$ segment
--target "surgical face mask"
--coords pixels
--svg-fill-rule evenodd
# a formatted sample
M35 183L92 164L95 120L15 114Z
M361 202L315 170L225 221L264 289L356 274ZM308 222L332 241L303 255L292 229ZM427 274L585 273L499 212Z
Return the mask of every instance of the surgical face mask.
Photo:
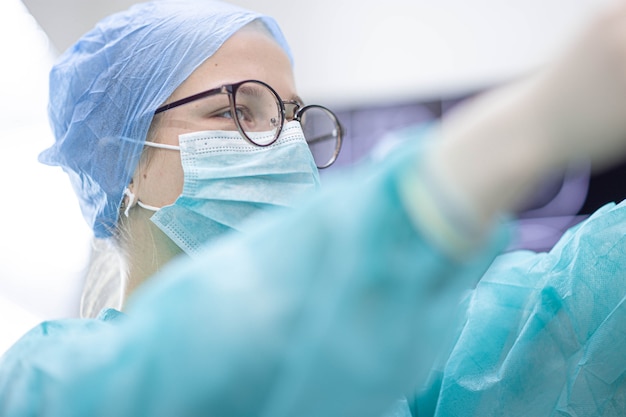
M146 142L146 145L180 151L184 178L183 191L174 204L160 208L149 206L138 201L139 206L156 211L150 220L189 255L195 255L202 245L232 230L246 231L249 217L256 213L277 207L291 207L303 194L319 189L319 175L299 122L291 122L285 125L279 138L272 146L262 147L248 143L237 131L209 131L195 132L179 136L179 146L175 146ZM134 200L134 196L127 190L127 194ZM267 133L259 132L259 136Z

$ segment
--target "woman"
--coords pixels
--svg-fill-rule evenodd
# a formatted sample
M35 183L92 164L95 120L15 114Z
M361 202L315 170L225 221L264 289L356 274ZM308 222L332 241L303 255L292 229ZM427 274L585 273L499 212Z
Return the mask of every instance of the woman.
M626 124L619 113L626 99L614 89L625 77L603 62L588 62L589 54L609 43L602 28L594 28L566 57L540 76L488 95L445 123L440 143L427 149L409 143L381 166L365 168L312 196L304 195L317 188L316 161L306 148L305 117L296 111L294 121L282 120L282 112L258 119L268 122L257 129L245 106L236 106L239 88L254 98L276 96L261 94L252 87L271 86L288 108L300 106L284 39L271 19L218 2L167 0L140 5L105 20L62 57L51 76L51 118L57 141L41 160L63 166L72 180L86 217L98 239L110 239L123 250L124 280L125 316L106 309L100 320L72 320L42 324L17 343L0 361L0 411L5 415L218 415L381 416L399 396L425 380L437 353L445 347L458 298L478 279L506 241L496 216L514 209L538 178L583 154L606 164L623 151ZM569 84L603 92L610 102L593 112L603 102L587 105L587 92ZM298 193L297 209L250 217L256 210L291 204ZM625 41L620 37L606 56L625 57ZM610 14L614 27L621 27L626 11ZM247 232L215 239L231 228ZM182 250L197 258L173 260ZM579 129L570 130L571 120L584 122ZM588 132L598 133L590 145Z
M205 5L150 4L136 9L123 18L130 20L130 25L118 18L106 19L97 29L102 32L116 32L119 43L97 38L101 34L94 31L61 58L51 73L50 114L58 142L40 157L44 163L64 166L80 199L82 210L95 235L94 256L83 305L84 315L95 317L102 302L112 298L110 307L120 307L119 287L124 298L144 280L181 251L192 252L193 248L227 230L241 227L241 221L257 208L291 204L296 194L316 187L318 182L316 169L308 151L290 166L284 161L280 172L257 172L246 175L282 177L282 187L269 188L254 201L241 201L251 197L246 185L239 181L236 195L212 196L211 206L204 209L220 212L210 225L205 219L201 228L185 226L185 236L173 237L176 244L149 220L152 212L135 208L136 201L127 201L132 192L144 203L159 207L172 204L183 190L183 170L181 164L181 151L143 147L146 136L161 144L178 145L178 135L196 131L219 130L238 130L230 114L228 94L210 95L154 115L156 108L165 101L171 102L213 87L249 79L262 79L286 100L287 118L293 119L297 105L312 127L320 126L316 117L325 113L316 107L302 112L303 105L296 95L288 48L276 24L270 20L255 20L258 15L215 2L207 16L194 16L197 8ZM280 117L271 91L256 82L239 87L239 106L262 105L273 107L275 119ZM340 130L323 144L312 145L321 152L330 146L333 153L319 156L321 166L329 165L339 150ZM268 155L280 158L279 154L247 142L239 135L239 152L243 154ZM213 30L174 26L195 21L202 26L220 25ZM251 87L265 95L252 101L246 93ZM151 45L141 38L146 27L153 31ZM118 223L120 203L125 204L123 221ZM177 212L169 215L174 219L180 218L182 207L176 207ZM178 229L170 237L180 232L180 226L171 222L166 227ZM232 48L219 48L223 42L236 43ZM328 113L326 122L334 126L334 115ZM162 223L169 208L156 215ZM138 170L132 175L142 151L143 158ZM102 285L119 290L101 293ZM95 86L106 86L106 96ZM199 111L224 113L224 117ZM153 60L154 56L168 56L163 60ZM174 30L178 39L169 39ZM229 39L234 32L239 39ZM231 175L244 176L243 171ZM129 195L122 201L124 191ZM266 187L262 182L257 188Z
M201 245L231 230L241 230L243 221L256 211L292 205L298 195L315 190L320 185L315 162L306 145L321 135L310 130L318 127L325 128L325 122L334 132L321 143L311 144L319 151L329 147L331 152L325 155L318 152L318 164L323 167L331 164L338 152L341 138L341 128L332 112L318 106L305 106L297 95L289 57L267 28L259 21L252 21L237 31L211 56L198 66L155 113L142 158L124 192L122 221L116 224L116 218L109 219L116 228L111 233L122 251L122 259L127 268L122 284L124 300L144 281L182 251L192 256ZM218 90L186 102L198 93L216 88L232 89L229 93ZM196 132L221 131L219 139ZM291 122L295 116L300 120L308 134L306 139L299 123ZM258 134L274 129L268 138L258 138ZM183 134L188 148L172 149L183 142ZM94 229L103 228L101 221L96 220ZM285 121L280 110L279 105L285 106ZM276 137L283 127L284 137ZM207 140L211 143L209 147L201 145ZM203 173L211 170L209 178ZM201 153L209 158L196 157ZM103 294L95 294L96 300ZM224 131L232 132L228 137Z

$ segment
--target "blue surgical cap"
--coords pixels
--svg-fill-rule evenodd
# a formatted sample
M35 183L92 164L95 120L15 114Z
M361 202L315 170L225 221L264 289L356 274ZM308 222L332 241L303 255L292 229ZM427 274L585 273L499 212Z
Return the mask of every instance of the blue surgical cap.
M55 137L55 145L41 153L39 160L45 164L61 166L68 174L79 201L83 215L97 238L111 237L116 226L125 187L129 184L140 157L145 139L155 111L196 68L216 52L225 41L243 26L257 19L263 22L271 34L291 58L288 46L276 22L269 17L221 2L205 0L155 0L136 5L126 11L115 14L103 20L62 55L50 73L49 117Z

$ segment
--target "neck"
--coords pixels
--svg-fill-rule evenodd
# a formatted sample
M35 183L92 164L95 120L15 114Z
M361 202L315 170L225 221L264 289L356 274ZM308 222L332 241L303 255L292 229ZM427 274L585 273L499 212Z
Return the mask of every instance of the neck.
M122 310L126 307L127 300L142 284L148 280L172 259L183 252L159 229L150 221L151 211L136 207L129 213L127 221L128 239L126 245L128 273L123 291Z

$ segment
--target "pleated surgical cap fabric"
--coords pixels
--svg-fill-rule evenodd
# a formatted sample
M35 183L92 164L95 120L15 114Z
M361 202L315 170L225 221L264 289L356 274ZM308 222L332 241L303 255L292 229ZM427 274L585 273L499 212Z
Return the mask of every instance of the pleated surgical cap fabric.
M79 200L83 215L97 238L112 236L117 222L124 189L129 183L139 159L154 112L197 67L216 52L219 47L240 28L257 19L263 22L271 34L291 58L289 48L276 22L270 18L223 2L204 0L155 0L136 5L126 11L115 14L103 20L62 55L50 73L49 117L55 137L55 145L41 153L39 160L45 164L61 166L68 174Z

